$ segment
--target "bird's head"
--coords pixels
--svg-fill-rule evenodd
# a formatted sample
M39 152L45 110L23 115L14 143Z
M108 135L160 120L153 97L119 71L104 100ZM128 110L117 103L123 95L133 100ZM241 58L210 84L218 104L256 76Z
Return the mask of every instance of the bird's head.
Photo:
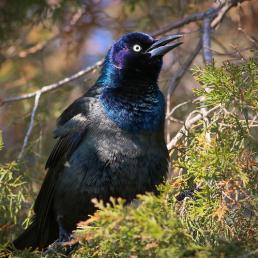
M100 97L101 104L109 118L116 123L119 127L130 131L147 130L147 131L160 130L164 126L165 108L164 98L158 87L157 81L162 64L162 57L168 52L181 44L180 42L168 44L182 37L179 35L171 35L160 39L156 39L144 33L135 32L129 33L123 36L112 46L107 55L99 78L97 83L103 90Z
M133 74L135 77L138 74L144 75L153 76L157 79L162 65L162 57L171 50L178 46L183 42L177 42L172 44L168 44L180 38L182 36L178 34L165 37L160 39L156 39L144 33L136 32L132 32L134 33L129 33L121 37L111 48L107 56L109 63L113 65L117 69L125 73Z

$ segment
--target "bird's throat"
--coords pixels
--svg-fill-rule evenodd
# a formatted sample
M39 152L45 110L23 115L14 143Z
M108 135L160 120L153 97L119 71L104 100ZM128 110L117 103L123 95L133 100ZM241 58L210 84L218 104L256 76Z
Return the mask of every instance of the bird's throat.
M134 89L126 90L117 88L115 89L105 89L100 97L100 101L104 110L107 115L116 125L122 129L132 132L145 131L153 131L160 130L163 126L164 123L165 109L164 97L158 88L152 89L144 92L143 89L141 92Z
M101 74L96 84L103 90L100 96L100 101L103 109L107 116L120 128L131 132L146 131L158 131L164 126L165 108L165 103L163 95L160 91L157 84L157 74L148 73L141 71L123 69L119 69L112 64L107 57L102 69Z

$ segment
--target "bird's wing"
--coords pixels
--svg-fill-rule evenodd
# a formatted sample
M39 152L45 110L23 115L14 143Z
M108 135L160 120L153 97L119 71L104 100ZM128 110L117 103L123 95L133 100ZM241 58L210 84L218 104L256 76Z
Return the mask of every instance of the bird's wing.
M91 105L94 105L94 103L100 94L101 94L102 88L96 85L95 85L89 89L84 95L76 100L67 108L64 111L58 119L57 123L58 127L63 125L69 120L78 114L83 114L81 115L87 116L87 113L91 111Z
M69 106L62 114L58 120L57 128L54 132L54 137L58 139L46 163L46 167L48 170L45 178L35 202L34 209L41 237L43 242L47 236L45 232L49 221L54 219L51 214L52 210L52 202L54 195L56 183L61 172L62 173L65 162L69 159L87 133L87 127L89 123L86 115L91 111L91 107L97 99L95 95L84 95Z
M91 88L88 91L85 95L78 99L73 102L61 115L58 119L57 128L54 132L54 137L59 139L55 145L46 163L46 169L52 169L56 167L58 163L62 163L69 159L71 155L78 146L81 140L85 133L87 126L89 122L87 118L88 113L91 112L92 107L95 103L101 91L102 90L96 85Z
M54 169L57 165L59 162L63 163L70 158L71 155L78 146L86 131L87 126L88 122L86 116L81 114L77 114L65 123L57 128L54 132L54 137L58 139L46 163L46 169Z

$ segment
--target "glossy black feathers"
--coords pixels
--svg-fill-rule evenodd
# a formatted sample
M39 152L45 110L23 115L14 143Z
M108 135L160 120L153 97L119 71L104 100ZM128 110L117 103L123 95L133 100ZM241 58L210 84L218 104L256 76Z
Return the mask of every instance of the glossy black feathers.
M96 210L90 199L97 198L108 202L111 196L124 198L130 203L137 195L147 192L156 192L156 186L164 181L167 172L168 160L168 153L164 138L164 128L165 106L164 98L158 87L157 80L162 64L162 56L153 57L145 51L158 41L143 33L131 33L124 36L114 44L107 54L100 76L95 85L66 109L58 120L54 135L57 141L46 163L47 173L34 205L35 216L32 224L19 238L14 241L14 245L20 249L31 247L44 249L55 240L65 241L80 220L84 220Z

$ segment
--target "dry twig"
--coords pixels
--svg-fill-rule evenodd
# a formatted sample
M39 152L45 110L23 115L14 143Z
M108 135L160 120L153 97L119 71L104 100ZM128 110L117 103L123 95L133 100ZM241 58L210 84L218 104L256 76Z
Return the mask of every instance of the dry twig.
M187 101L180 103L172 108L172 110L166 115L166 119L167 119L171 116L172 116L173 113L179 108L190 103L195 103L199 101L200 99L200 97L199 97L197 98L196 98L192 100Z
M204 114L199 114L192 118L187 121L186 121L185 125L181 128L173 139L167 144L167 148L170 150L174 148L184 135L187 134L188 130L197 122L204 118L208 117L211 113L217 110L221 106L215 106L209 110Z
M202 45L201 40L200 40L197 45L195 49L194 49L192 53L185 62L179 69L176 73L172 78L170 82L169 81L168 93L167 93L169 97L172 96L178 85L181 79L185 74L191 65L196 56L198 55L202 47Z
M202 39L202 43L203 55L204 63L209 65L212 64L212 59L211 42L211 32L212 34L210 23L211 25L211 19L212 18L208 17L203 20L203 26Z
M165 26L159 30L158 30L151 34L153 36L158 36L166 33L178 28L183 27L183 26L193 22L198 22L196 21L202 20L207 17L213 17L217 14L220 9L220 7L216 8L211 8L204 12L195 13L186 17L185 17Z
M31 113L31 117L29 126L24 139L22 148L18 156L19 161L21 159L24 153L24 151L27 145L34 126L34 122L36 113L38 107L39 101L41 95L47 92L52 91L66 84L83 76L84 75L89 73L93 71L103 64L103 60L101 60L94 65L86 68L87 69L82 70L75 74L71 76L61 80L56 83L51 84L43 87L39 90L35 92L29 94L25 94L21 96L13 97L8 98L0 103L2 105L8 103L26 99L35 98L33 109Z
M26 94L19 96L10 97L2 100L1 102L0 100L0 106L1 106L8 103L19 101L36 97L36 96L38 93L43 94L55 90L68 83L77 79L78 79L87 74L94 71L95 70L103 64L103 60L101 60L99 61L93 65L82 70L81 70L78 72L55 83L48 85L42 87L41 89L31 93Z
M35 98L33 109L31 115L30 123L26 134L24 140L22 148L18 156L18 160L20 160L22 157L25 149L28 143L29 138L31 134L32 130L34 126L34 121L36 112L38 107L39 101L41 94L40 90L36 95Z

